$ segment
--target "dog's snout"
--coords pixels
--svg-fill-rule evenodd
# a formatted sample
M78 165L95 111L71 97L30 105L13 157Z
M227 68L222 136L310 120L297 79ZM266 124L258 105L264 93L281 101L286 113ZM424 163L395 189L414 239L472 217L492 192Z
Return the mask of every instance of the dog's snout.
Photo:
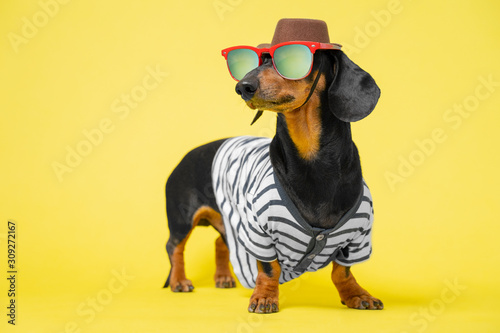
M250 100L254 95L258 88L258 80L256 79L244 79L240 81L239 81L237 85L236 86L236 93L242 96L242 98L246 101Z

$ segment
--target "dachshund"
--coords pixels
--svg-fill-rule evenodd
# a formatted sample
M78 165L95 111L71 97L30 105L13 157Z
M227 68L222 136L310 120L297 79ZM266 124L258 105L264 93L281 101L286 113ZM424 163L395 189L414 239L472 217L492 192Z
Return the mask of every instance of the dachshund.
M263 54L261 64L237 83L236 91L251 109L277 112L276 134L272 139L247 137L228 138L208 143L189 152L172 172L165 186L167 219L170 234L166 247L171 267L165 286L176 292L191 292L194 288L192 282L186 278L183 253L186 242L195 226L213 226L220 234L216 241L216 260L215 285L219 288L234 288L236 283L229 266L229 259L239 280L245 287L254 288L248 308L249 312L270 313L279 311L279 284L289 281L306 271L313 271L332 263L331 279L339 293L342 304L354 309L383 309L383 303L360 286L350 270L352 264L366 260L371 254L371 228L373 209L370 193L363 179L358 151L352 139L350 123L368 116L376 105L380 95L380 91L372 76L353 63L342 50L317 50L309 76L299 80L287 80L277 74L269 54ZM242 174L247 168L260 171L257 175L248 177ZM278 199L269 198L270 192L279 195ZM270 180L275 180L277 184L267 185ZM277 210L286 217L278 217ZM225 182L218 177L229 177ZM297 222L290 221L294 216ZM293 207L284 209L289 204Z

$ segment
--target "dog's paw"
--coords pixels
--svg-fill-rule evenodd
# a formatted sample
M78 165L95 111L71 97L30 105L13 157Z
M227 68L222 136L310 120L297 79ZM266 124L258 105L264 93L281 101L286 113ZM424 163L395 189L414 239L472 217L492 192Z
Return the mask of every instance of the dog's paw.
M383 303L379 299L375 298L370 295L363 295L359 296L353 296L340 302L350 308L364 310L368 309L369 310L382 310L384 307Z
M279 301L277 296L272 296L268 297L262 296L260 297L256 295L252 295L249 306L248 311L254 313L274 313L279 311Z
M230 275L224 275L220 274L222 275L216 275L215 278L215 282L216 288L234 288L236 287L236 283L234 278L229 274Z
M175 292L191 292L194 290L194 286L193 286L191 281L187 279L183 279L185 280L171 281L170 286L172 291Z

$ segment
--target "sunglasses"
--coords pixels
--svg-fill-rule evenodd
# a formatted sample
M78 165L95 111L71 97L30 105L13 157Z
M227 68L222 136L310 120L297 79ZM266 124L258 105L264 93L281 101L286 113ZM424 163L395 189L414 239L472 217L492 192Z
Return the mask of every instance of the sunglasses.
M238 46L227 48L222 50L222 54L226 59L229 71L232 77L237 81L241 80L247 73L256 68L262 64L262 53L270 54L275 69L279 75L286 79L293 80L299 80L308 76L312 70L313 62L313 56L316 50L329 50L331 49L338 50L342 49L340 44L335 44L301 41L292 41L278 44L268 48L258 48L250 46Z

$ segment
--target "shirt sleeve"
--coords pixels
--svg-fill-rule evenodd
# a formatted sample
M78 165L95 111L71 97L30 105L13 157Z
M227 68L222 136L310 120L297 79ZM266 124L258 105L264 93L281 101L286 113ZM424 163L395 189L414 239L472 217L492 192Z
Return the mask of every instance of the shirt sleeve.
M265 216L262 212L262 210L257 210L252 200L247 200L245 209L246 213L238 227L238 242L245 247L246 251L252 256L258 260L264 262L270 262L277 259L277 255L272 237L268 232L266 226L261 222L266 220ZM256 215L260 212L260 216Z
M345 266L349 266L366 261L370 258L372 251L372 242L371 238L372 234L373 216L373 211L370 205L370 212L361 214L368 221L365 225L356 235L350 243L346 246L340 249L335 260L338 264Z

